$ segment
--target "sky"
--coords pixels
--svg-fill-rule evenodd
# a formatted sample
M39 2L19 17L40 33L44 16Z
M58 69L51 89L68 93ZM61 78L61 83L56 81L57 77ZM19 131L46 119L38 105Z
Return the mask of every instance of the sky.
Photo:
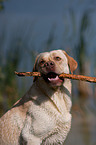
M64 5L64 1L60 0L62 1L56 0L52 0L54 1L48 0L50 1L44 0L40 0L42 1L37 0L33 1L35 0L27 0L29 1L25 0L16 0L18 1L14 0L10 0L10 3L9 0L6 4L5 2L6 10L7 12L22 13L27 13L42 14L46 14L55 13L55 14L61 11L62 8L60 8Z
M91 6L96 4L95 0L34 0L36 1L32 0L9 0L4 2L5 8L6 10L4 11L11 13L11 12L14 13L28 13L41 14L45 15L43 14L58 14L60 13L61 15L61 12L65 11L70 7L75 8L77 11L79 7L81 10L82 8L82 10L87 8L89 7L93 7Z
M92 14L90 14L91 24L92 25L84 35L86 40L88 49L86 50L88 54L89 55L94 52L95 48L96 30L95 24L96 22L96 12L95 7L96 3L95 0L34 0L9 0L4 2L4 9L0 14L1 19L0 24L0 35L1 37L4 30L5 32L5 38L6 42L3 46L5 50L8 49L8 45L10 48L10 44L12 41L14 36L15 37L22 37L24 43L27 39L27 44L31 49L31 45L35 45L36 49L41 52L43 47L45 47L44 45L46 42L52 30L54 31L55 41L53 44L53 48L59 48L63 47L68 48L68 47L73 48L76 44L78 42L79 36L79 31L80 21L84 12L90 9L91 10L92 8ZM74 17L72 20L72 14L71 16L72 11L74 13ZM75 29L73 25L73 24L75 20Z

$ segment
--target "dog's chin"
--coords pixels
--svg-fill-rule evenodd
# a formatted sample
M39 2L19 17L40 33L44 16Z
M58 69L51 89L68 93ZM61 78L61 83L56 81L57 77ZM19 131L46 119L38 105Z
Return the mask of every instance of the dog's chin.
M50 85L54 87L57 86L57 87L61 86L64 82L64 78L59 78L59 74L58 74L54 72L50 72L46 74L44 74L42 75L44 80L46 81L44 82L46 82Z

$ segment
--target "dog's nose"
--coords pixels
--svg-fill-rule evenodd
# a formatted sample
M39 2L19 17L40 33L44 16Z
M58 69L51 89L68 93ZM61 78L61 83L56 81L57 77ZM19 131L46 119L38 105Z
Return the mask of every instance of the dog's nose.
M49 61L45 63L45 67L48 68L52 68L56 65L55 64L53 61Z

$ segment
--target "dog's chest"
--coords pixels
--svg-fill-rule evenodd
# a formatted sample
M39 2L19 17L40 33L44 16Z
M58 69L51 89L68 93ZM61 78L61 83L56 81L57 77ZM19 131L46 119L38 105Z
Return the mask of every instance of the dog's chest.
M30 127L31 133L42 138L42 137L44 138L45 137L52 132L54 132L54 131L59 129L60 130L65 127L65 123L70 121L68 120L71 120L71 117L68 111L67 110L66 105L63 98L62 93L61 96L59 92L59 97L56 93L51 99L53 100L47 101L39 105L33 104L29 111L30 116L28 116L30 121L29 125L30 124L31 126ZM28 118L27 119L28 121Z

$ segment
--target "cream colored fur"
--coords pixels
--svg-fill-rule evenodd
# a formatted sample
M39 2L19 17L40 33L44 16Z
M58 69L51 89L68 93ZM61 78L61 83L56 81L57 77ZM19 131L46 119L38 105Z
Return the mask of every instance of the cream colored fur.
M70 112L71 106L71 84L70 80L66 79L65 78L63 84L55 85L48 83L42 78L44 77L40 77L38 78L34 78L34 82L29 91L16 103L14 105L10 110L1 117L0 122L0 145L52 145L56 145L63 144L64 141L70 129L71 125L71 116ZM43 58L46 62L50 61L54 62L55 66L55 73L59 74L63 72L65 73L69 73L69 67L71 64L71 69L73 64L73 67L77 65L75 60L67 55L65 51L59 50L43 53L37 56L36 61L34 67L34 71L38 71L42 72L42 67L41 69L40 62ZM56 56L60 56L61 60L55 60ZM73 63L69 64L69 59L72 59Z

